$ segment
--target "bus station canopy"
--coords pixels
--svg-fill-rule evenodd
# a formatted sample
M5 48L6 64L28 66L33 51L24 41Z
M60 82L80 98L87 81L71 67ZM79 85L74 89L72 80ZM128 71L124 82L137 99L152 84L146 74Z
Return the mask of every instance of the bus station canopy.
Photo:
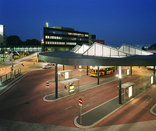
M128 45L122 45L119 49L119 51L121 51L130 55L151 55L154 53L146 51L139 49L133 47Z
M112 57L125 57L133 55L152 55L153 53L139 49L136 48L131 46L126 45L122 45L120 48L116 48L106 45L101 44L96 42L94 42L94 44L90 46L88 45L83 44L82 46L77 45L72 51L79 54L94 56Z
M58 64L69 65L76 65L93 66L156 66L156 54L148 55L135 55L124 57L110 57L96 56L84 55L72 52L46 52L44 53L40 53L39 56L39 60L46 62L54 63Z

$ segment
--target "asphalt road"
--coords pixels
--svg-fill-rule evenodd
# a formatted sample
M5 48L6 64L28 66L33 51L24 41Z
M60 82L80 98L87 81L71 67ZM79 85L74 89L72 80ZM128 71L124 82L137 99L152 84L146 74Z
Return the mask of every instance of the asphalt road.
M51 69L49 70L45 70L35 71L31 72L19 82L14 85L11 89L1 96L0 97L0 113L1 119L14 120L19 121L23 121L37 123L49 124L67 126L71 126L76 127L73 123L75 117L79 114L79 109L78 100L80 97L84 100L83 113L117 96L118 95L118 91L117 84L118 86L118 81L111 82L101 86L84 91L77 94L73 95L51 102L44 102L43 99L44 96L53 92L54 92L54 84L50 84L50 88L45 88L45 83L46 81L54 79L54 71L55 70ZM94 82L97 82L97 79L93 77L85 76L81 78L80 83L81 85ZM130 81L138 83L137 82L140 78L136 76L132 76L127 79L124 79L123 82L124 82ZM107 77L104 77L100 79L107 79ZM121 116L120 120L123 117Z

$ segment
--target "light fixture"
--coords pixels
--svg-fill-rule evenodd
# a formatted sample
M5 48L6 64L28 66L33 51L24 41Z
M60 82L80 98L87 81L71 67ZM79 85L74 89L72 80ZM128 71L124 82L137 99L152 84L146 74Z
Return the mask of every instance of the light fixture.
M151 76L151 84L153 84L153 76Z
M127 75L129 75L129 69L127 69Z
M79 67L80 68L82 68L81 64Z
M121 71L121 66L119 66L119 78L121 79L122 78Z
M65 79L68 79L69 77L69 72L65 72Z
M128 89L128 96L131 97L132 95L132 87L131 85Z

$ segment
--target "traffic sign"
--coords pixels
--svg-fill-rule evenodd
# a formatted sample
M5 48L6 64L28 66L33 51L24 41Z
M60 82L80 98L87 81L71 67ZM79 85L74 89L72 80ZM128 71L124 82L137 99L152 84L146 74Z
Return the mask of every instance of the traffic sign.
M46 84L46 88L49 88L49 82L47 80Z
M79 98L79 106L83 106L82 105L83 101L82 103L82 98Z

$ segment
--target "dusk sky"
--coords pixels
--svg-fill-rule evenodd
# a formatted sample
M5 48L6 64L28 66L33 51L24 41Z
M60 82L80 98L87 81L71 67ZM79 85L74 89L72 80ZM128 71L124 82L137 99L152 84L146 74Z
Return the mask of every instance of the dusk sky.
M87 32L91 33L96 35L97 39L105 40L106 44L115 46L123 44L127 44L134 45L138 44L142 45L147 44L145 45L156 43L156 0L0 0L0 24L4 24L6 27L6 35L17 35L24 41L27 39L41 39L41 33L45 24L45 22L49 22L49 27L55 26L59 26L70 27L75 28L75 30Z

